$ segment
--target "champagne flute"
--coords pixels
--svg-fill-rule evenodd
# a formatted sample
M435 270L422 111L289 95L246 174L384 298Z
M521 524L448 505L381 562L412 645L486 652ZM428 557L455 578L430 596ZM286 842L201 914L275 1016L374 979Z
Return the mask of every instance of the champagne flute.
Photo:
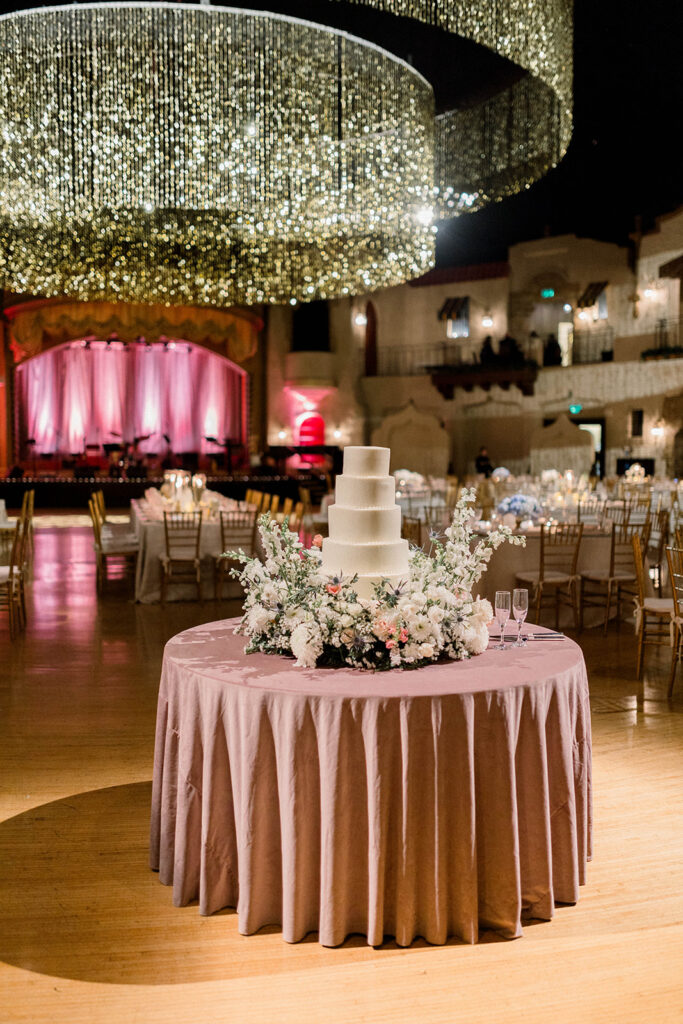
M504 629L510 615L510 591L498 591L495 595L495 615L500 627L500 643L496 645L494 649L501 650L508 649L504 641Z
M518 633L515 647L522 647L526 645L526 640L522 640L522 627L528 612L528 589L515 589L513 592L513 614L518 626Z

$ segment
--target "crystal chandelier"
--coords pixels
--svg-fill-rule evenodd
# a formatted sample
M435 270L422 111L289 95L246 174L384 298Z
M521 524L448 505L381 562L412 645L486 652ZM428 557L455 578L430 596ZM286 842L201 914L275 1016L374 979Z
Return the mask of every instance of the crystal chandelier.
M5 288L29 294L170 304L225 305L296 301L364 293L418 276L434 264L433 208L446 217L525 187L562 157L571 129L571 14L568 0L487 2L483 0L356 0L440 25L496 49L530 73L482 106L435 116L432 87L416 70L388 52L348 34L284 16L218 7L157 3L88 4L17 12L0 17L0 270Z

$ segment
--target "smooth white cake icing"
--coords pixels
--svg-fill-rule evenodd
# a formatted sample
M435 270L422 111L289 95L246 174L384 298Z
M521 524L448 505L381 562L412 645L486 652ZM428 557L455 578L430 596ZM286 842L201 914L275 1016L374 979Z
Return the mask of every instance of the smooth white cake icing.
M373 597L374 584L385 577L394 585L408 578L408 542L400 537L401 527L401 511L395 502L395 480L389 475L390 449L377 447L350 446L344 449L343 473L336 481L335 503L329 507L329 537L322 542L322 570L331 575L358 576L356 588L360 597Z

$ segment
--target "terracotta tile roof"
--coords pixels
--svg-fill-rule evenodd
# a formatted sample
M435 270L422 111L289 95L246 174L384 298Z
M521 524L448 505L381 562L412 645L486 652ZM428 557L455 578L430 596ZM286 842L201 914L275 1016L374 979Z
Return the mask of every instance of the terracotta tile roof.
M420 287L438 285L456 282L464 282L498 278L507 278L511 272L508 262L495 262L456 267L436 268L417 278L408 282L411 287Z

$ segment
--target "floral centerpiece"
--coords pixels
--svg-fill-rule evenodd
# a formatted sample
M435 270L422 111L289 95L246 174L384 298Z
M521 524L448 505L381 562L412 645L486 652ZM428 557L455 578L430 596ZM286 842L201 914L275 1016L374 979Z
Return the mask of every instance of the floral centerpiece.
M242 563L230 573L240 579L246 593L243 616L236 630L248 637L247 653L292 654L303 667L348 665L361 668L382 670L403 667L418 667L442 658L458 660L482 653L489 643L488 624L492 617L491 603L474 596L471 591L485 570L493 551L506 541L524 545L524 538L516 538L503 526L473 544L472 515L473 491L463 491L443 539L433 534L431 555L415 547L410 553L408 578L395 588L385 580L377 584L372 599L360 599L354 587L357 577L329 576L322 573L318 545L306 550L296 534L265 515L258 520L265 561L246 556L242 551L227 552L224 557Z
M639 483L644 481L646 475L644 467L639 463L635 462L625 472L625 476L626 480L632 483Z
M498 504L497 509L501 514L511 514L518 518L527 518L535 514L540 513L541 507L534 496L518 492L507 496Z
M397 486L403 494L409 494L424 491L427 486L427 482L424 476L420 473L404 469L398 469L393 474Z

